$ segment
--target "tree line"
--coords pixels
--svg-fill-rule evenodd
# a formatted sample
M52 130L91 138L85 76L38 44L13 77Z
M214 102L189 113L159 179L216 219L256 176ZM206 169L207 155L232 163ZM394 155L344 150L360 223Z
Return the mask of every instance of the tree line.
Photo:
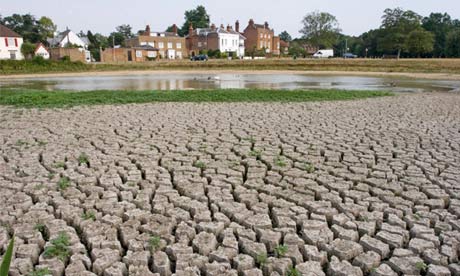
M381 24L379 28L370 30L358 36L349 36L342 33L336 17L328 13L322 12L313 12L306 15L302 21L302 28L299 32L304 36L292 40L287 32L280 33L281 39L291 41L290 54L306 55L305 44L311 45L320 48L333 48L339 53L349 52L364 57L381 57L385 55L392 55L396 57L433 57L437 58L454 57L460 57L460 20L451 18L448 13L433 13L424 17L410 10L404 10L399 8L385 10L383 15Z
M342 54L348 52L364 57L381 57L385 55L391 55L399 57L434 57L438 58L451 57L460 57L460 20L451 18L448 13L433 13L424 17L410 10L404 10L399 8L385 10L383 15L381 24L379 28L370 30L358 36L351 36L343 34L336 16L329 13L316 11L307 14L302 20L301 37L293 39L287 31L280 32L280 38L290 43L289 54L299 56L307 56L307 45L319 48L333 48L337 53ZM53 37L57 27L51 18L43 16L38 18L30 14L14 14L3 18L0 15L0 23L10 28L24 37L25 43L24 47L26 51L33 51L33 44L41 42L47 46L47 38ZM107 36L88 30L86 32L80 31L79 35L88 37L90 43L89 48L94 58L99 61L99 49L116 45L125 46L125 40L136 36L129 24L122 24ZM190 23L195 28L204 28L210 26L210 16L204 6L199 5L194 9L185 11L183 25L177 30L180 36L188 35ZM169 26L165 31L172 31L173 26ZM144 31L139 29L138 34Z

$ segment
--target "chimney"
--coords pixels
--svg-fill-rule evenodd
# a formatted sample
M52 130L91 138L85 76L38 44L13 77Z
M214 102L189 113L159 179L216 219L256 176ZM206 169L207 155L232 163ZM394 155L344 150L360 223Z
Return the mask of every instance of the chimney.
M254 25L254 20L252 19L249 20L249 25L252 26Z
M150 25L146 25L145 31L144 34L146 35L150 35L151 32Z
M221 24L220 27L220 29L224 30L225 28L223 24Z
M173 24L172 27L172 32L176 34L178 33L178 29L176 24Z
M269 29L269 25L268 22L265 22L264 27L265 25L265 29Z
M213 24L211 24L211 30L214 31L216 30L216 26L213 22Z
M229 25L227 25L227 32L230 32L232 29L233 28Z
M235 23L235 31L238 32L239 32L239 26L240 28L239 23L239 22L238 19Z
M189 25L189 34L190 36L193 32L193 25L191 22Z

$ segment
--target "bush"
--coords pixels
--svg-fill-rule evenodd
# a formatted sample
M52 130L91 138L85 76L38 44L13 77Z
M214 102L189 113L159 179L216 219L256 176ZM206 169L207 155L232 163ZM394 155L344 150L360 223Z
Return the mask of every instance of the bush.
M32 59L32 63L37 65L41 65L42 66L47 64L47 60L46 60L41 56L36 56Z
M65 56L60 59L64 62L71 62L70 56Z

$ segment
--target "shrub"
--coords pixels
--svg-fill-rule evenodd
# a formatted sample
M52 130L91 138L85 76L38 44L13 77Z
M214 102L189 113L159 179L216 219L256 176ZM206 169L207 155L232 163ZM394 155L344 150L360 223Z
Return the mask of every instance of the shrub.
M67 233L63 232L60 232L56 238L50 241L51 245L47 246L44 251L44 257L47 258L51 258L55 257L62 261L62 262L66 263L71 253L70 248L69 250L70 242L70 238Z

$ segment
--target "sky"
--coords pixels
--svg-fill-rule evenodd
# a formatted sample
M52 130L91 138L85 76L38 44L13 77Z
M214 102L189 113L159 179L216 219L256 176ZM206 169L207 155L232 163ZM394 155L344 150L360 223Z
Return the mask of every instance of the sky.
M302 19L308 13L314 11L324 11L335 15L338 20L343 33L350 35L358 35L369 30L380 26L382 13L385 9L399 7L412 10L424 16L428 15L432 12L448 12L453 18L460 19L460 0L454 0L312 0L246 0L220 1L202 0L198 1L190 0L85 0L71 1L65 0L16 0L10 1L2 0L0 7L0 15L4 17L16 13L22 14L30 13L38 17L43 16L49 16L58 26L58 30L64 30L68 27L76 32L90 30L94 33L98 32L107 35L114 30L116 26L123 24L131 24L134 33L143 28L150 23L152 31L163 31L175 22L180 27L184 21L184 11L194 8L198 5L204 5L211 16L211 22L216 24L233 25L236 20L240 21L240 28L244 29L251 18L257 23L268 21L271 27L275 29L276 34L286 30L294 37L298 37Z

